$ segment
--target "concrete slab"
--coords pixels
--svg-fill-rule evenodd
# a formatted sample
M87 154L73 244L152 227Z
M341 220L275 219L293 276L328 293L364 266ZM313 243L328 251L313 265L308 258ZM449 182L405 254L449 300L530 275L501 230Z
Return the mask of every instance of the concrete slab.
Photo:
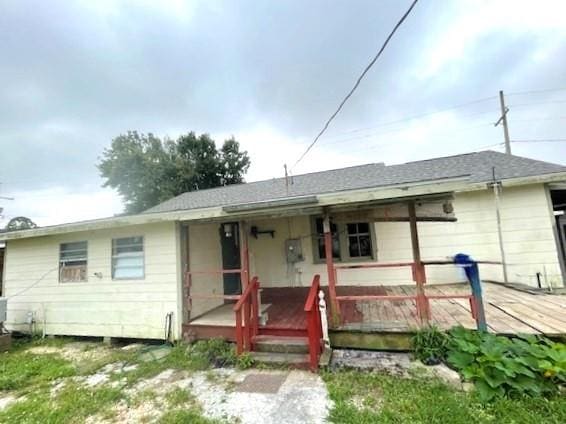
M257 374L250 374L246 376L243 382L236 386L235 391L239 392L262 393L277 393L289 374L271 374L259 373Z

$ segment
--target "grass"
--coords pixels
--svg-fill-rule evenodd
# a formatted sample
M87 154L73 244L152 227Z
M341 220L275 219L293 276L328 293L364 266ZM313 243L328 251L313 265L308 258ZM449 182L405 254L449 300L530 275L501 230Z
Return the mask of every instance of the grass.
M48 388L44 388L35 392L28 394L24 400L16 403L0 414L0 422L11 423L82 423L86 417L103 412L108 406L117 402L124 397L119 388L104 386L93 388L89 388L73 383L69 383L59 392L53 396Z
M331 422L344 424L353 423L357 424L376 423L482 423L562 423L566 422L566 398L557 397L552 399L536 398L525 398L513 400L503 398L488 404L482 403L474 394L457 391L436 380L412 379L405 379L373 373L350 371L333 373L324 373L323 377L326 382L331 399L336 403L329 416Z
M186 344L178 344L172 347L168 355L162 359L142 361L138 352L126 351L119 349L112 349L100 356L96 355L91 358L67 360L57 353L32 353L28 349L32 347L43 346L63 348L65 344L75 340L58 338L53 340L19 342L8 352L0 354L0 397L7 394L22 398L8 407L0 413L0 423L79 423L89 416L107 418L112 415L115 406L122 401L134 406L145 401L159 401L157 394L148 389L133 395L127 390L142 380L151 378L168 369L180 370L189 372L208 369L212 366L230 361L235 362L232 346L220 341L213 341L197 344L188 349ZM162 400L167 404L166 413L160 418L162 423L203 423L207 424L219 422L203 418L201 407L189 391L178 388L167 392ZM126 372L110 374L110 382L90 387L67 377L76 377L87 376L95 373L105 365L118 362L127 365L136 365L136 369ZM56 382L66 378L61 390L54 392L53 387ZM83 351L101 348L101 345L85 344ZM148 352L155 347L149 347L142 350ZM118 385L113 384L118 380L124 380Z

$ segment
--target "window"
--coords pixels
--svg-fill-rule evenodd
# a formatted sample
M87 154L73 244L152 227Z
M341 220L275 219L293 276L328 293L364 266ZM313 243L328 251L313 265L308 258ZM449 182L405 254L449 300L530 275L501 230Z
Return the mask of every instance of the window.
M355 261L370 260L374 258L373 246L375 237L373 227L370 223L364 222L349 223L343 224L340 223L336 224L331 221L332 244L333 258L338 261ZM314 262L324 262L326 258L324 243L323 218L313 218L314 236L314 244L313 248Z
M317 240L318 258L322 260L322 259L326 259L325 243L324 239L323 218L316 218L315 223L316 228ZM339 238L338 229L337 225L331 222L330 224L332 237L332 254L334 259L340 259L340 243Z
M139 279L144 278L144 262L143 237L139 236L140 237L131 237L115 239L112 240L112 279Z
M372 256L372 249L370 229L368 223L351 223L347 224L348 246L349 256L353 258L370 257Z
M82 282L87 281L87 242L85 241L78 242L62 243L60 246L59 269L59 282Z

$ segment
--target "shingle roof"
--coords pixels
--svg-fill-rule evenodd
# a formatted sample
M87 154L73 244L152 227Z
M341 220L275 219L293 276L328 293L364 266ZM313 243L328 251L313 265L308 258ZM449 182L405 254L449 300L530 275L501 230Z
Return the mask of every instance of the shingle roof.
M143 213L165 212L242 204L310 195L316 195L341 191L438 180L448 178L465 177L472 183L491 181L494 166L497 179L505 179L541 175L566 171L566 166L515 156L511 156L493 151L482 151L472 153L412 162L388 166L381 164L370 164L294 176L287 191L284 177L280 178L184 193L147 210Z

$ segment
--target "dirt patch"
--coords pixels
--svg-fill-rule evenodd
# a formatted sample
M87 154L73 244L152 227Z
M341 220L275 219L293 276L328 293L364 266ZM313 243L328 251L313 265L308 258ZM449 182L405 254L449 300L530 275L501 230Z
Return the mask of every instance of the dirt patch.
M108 347L95 343L83 342L74 342L59 346L37 346L27 349L28 352L35 354L55 354L60 356L64 359L68 360L76 364L81 363L101 360L108 356L112 353L112 349Z

